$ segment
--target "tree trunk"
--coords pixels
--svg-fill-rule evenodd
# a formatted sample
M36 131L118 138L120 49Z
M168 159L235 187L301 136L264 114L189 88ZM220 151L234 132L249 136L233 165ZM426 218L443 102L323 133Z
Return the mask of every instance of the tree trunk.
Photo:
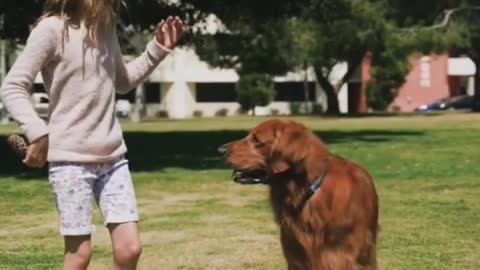
M316 72L317 77L320 85L324 91L327 97L327 107L326 114L331 115L336 115L340 114L339 103L338 96L335 90L335 88L329 81L322 73Z
M363 60L364 56L363 54L359 54L358 56L349 61L347 71L343 77L334 85L325 77L322 71L322 67L315 67L315 72L318 79L320 85L324 91L327 97L327 111L326 113L331 115L340 114L339 102L338 98L338 94L345 83L349 83L348 82L354 73L356 69L360 66Z
M363 53L353 58L348 62L348 66L347 71L341 79L334 87L335 90L337 94L339 93L341 89L344 84L349 82L350 79L354 73L360 66L361 65L365 55L365 53Z
M308 71L308 62L306 61L304 61L304 70L305 74L304 81L304 87L305 105L305 110L307 114L311 113L310 103L309 90Z
M480 72L477 72L475 75L475 86L474 84L475 89L473 102L472 107L472 111L476 112L480 112ZM474 57L472 57L472 58L474 62L477 67L480 67L480 58Z
M7 55L6 44L6 40L0 40L0 82L2 82L6 75L6 59ZM7 114L8 114L5 107L3 105L0 111L0 124L7 124L9 121Z
M144 116L145 112L145 103L144 84L142 83L137 86L135 94L135 102L133 111L132 116L132 118L131 118L133 122L137 123L141 122Z

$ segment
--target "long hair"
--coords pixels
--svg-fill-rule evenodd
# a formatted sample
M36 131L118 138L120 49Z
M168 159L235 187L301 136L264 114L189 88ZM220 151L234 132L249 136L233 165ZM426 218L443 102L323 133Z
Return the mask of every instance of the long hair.
M75 22L80 24L81 27L84 27L87 35L94 40L96 40L100 31L101 31L106 27L112 27L116 24L122 0L47 0L44 6L42 16L38 19L37 23L42 19L53 16L58 16L63 19L66 25L74 24Z

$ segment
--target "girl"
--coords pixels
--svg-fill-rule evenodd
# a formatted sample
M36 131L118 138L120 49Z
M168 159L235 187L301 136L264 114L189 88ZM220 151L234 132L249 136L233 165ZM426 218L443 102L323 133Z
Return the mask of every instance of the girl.
M23 162L30 167L42 167L49 161L49 178L60 219L60 231L65 241L64 269L86 269L91 259L92 207L91 199L95 198L111 236L114 260L114 269L135 269L141 252L141 245L137 226L138 216L135 196L127 162L123 157L127 151L120 126L115 116L115 93L127 93L148 77L174 47L183 32L183 25L179 18L169 18L157 26L154 39L147 45L144 53L129 64L124 63L115 29L121 0L46 0L43 14L30 34L25 48L3 82L1 97L7 109L20 126L31 145ZM42 74L45 86L50 97L50 116L48 125L39 118L29 100L29 90L38 72Z

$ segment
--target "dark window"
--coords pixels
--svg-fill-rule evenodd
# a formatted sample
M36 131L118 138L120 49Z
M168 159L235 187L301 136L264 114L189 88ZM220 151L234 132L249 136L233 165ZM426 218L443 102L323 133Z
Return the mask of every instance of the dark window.
M146 102L147 103L160 103L161 101L161 84L159 83L146 83L144 87ZM119 99L125 99L129 101L131 103L135 103L135 101L136 89L134 89L125 94L116 94L116 98Z
M46 93L46 91L44 85L41 83L36 83L32 85L33 89L32 89L34 93Z
M135 90L133 90L131 91L126 94L116 94L116 98L117 100L120 99L125 99L129 101L130 103L134 103L135 101Z
M276 89L275 101L290 101L288 102L297 101L305 101L305 97L304 84L303 82L283 82L279 83L275 83L275 91ZM309 88L309 101L316 101L316 87L314 82L311 82L308 84Z
M235 83L196 83L196 102L235 102L236 98Z
M161 103L161 87L160 83L146 83L145 86L145 93L146 103Z

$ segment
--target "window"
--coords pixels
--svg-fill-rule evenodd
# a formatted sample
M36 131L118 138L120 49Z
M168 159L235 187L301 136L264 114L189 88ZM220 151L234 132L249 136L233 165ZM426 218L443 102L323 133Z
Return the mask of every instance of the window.
M161 103L161 84L159 83L147 83L144 85L144 89L145 99L146 103ZM131 90L126 94L116 94L116 99L124 99L128 100L131 104L135 103L136 88Z
M145 93L146 103L161 103L161 87L160 83L146 83L145 86Z
M33 93L46 93L46 91L44 85L41 83L35 83L34 85L33 83L32 89Z
M303 82L283 82L281 83L275 83L275 91L276 89L275 101L286 101L291 102L296 101L298 102L305 101L305 97L304 84ZM316 87L314 82L308 82L309 94L309 101L316 101Z
M123 95L117 94L116 93L116 97L117 101L119 99L125 99L129 101L130 103L134 103L135 101L135 90L133 90L131 91L126 94L121 94Z
M420 61L420 86L423 88L429 88L431 85L431 68L430 57L422 57Z
M196 102L236 102L237 98L235 87L235 83L196 83Z

